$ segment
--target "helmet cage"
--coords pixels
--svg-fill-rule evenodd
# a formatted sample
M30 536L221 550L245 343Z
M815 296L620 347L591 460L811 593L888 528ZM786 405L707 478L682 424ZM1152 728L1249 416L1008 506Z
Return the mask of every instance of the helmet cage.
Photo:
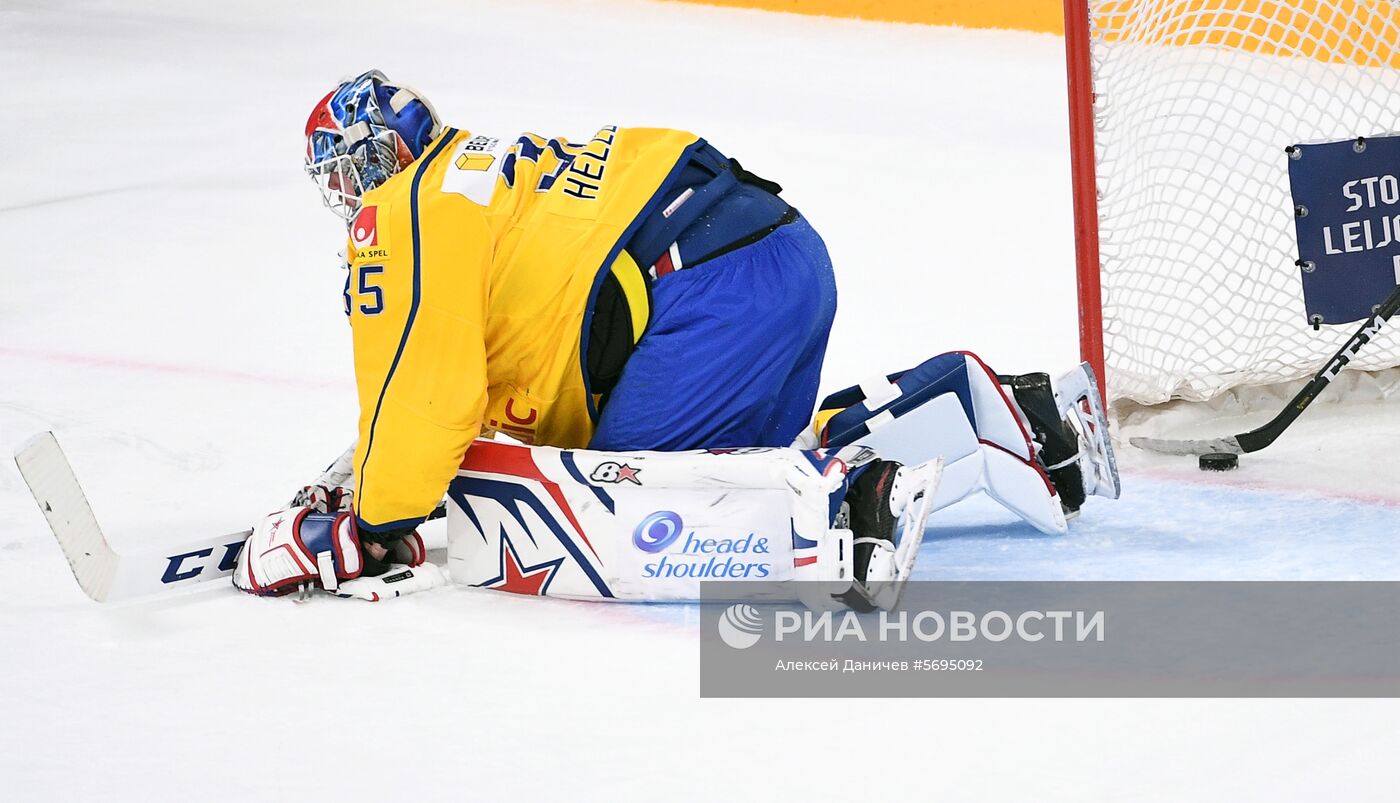
M386 181L415 158L409 146L398 132L387 123L377 88L389 84L382 71L372 70L344 83L324 100L324 113L315 117L318 124L307 132L306 171L316 183L326 206L349 224L361 207L363 195ZM436 114L428 103L411 90L399 88L390 100L394 116L410 101L422 102L431 120L431 133L436 134Z
M347 148L343 144L344 137L337 132L321 129L316 131L313 140L332 137L339 141L325 151L325 156L316 159L314 147L308 150L306 171L316 183L325 204L333 212L349 223L360 210L364 193L378 186L399 170L400 162L399 154L402 148L398 134L388 129L375 136L365 138Z

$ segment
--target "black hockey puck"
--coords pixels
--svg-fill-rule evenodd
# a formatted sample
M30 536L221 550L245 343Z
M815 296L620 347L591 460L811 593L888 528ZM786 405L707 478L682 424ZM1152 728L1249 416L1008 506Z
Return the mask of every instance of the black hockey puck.
M1229 471L1238 468L1238 455L1231 453L1210 453L1199 455L1199 468L1204 471Z

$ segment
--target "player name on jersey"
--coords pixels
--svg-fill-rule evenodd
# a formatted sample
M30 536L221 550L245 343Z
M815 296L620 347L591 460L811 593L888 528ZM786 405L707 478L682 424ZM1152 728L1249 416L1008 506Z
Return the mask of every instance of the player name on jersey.
M607 126L600 130L596 136L589 142L585 150L573 159L564 178L564 193L573 197L585 200L596 200L602 187L607 165L607 161L617 130L616 126Z

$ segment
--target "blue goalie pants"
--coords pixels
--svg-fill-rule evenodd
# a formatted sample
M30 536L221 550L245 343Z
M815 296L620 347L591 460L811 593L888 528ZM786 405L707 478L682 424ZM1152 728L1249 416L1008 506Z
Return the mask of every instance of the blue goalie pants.
M762 446L788 446L811 421L827 342L836 307L836 290L832 264L822 239L800 216L754 243L660 278L652 284L652 318L601 413L590 448L602 450L675 450Z

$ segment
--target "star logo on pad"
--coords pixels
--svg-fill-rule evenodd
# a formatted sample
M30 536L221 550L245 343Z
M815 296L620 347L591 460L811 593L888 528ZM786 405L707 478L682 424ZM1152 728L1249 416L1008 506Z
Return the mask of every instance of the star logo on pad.
M525 595L543 596L564 558L559 558L532 566L525 566L514 546L502 529L500 541L500 575L479 585L479 587Z
M626 464L613 461L608 461L598 465L591 473L590 479L596 482L614 484L625 482L630 482L636 485L643 485L639 479L640 469Z

